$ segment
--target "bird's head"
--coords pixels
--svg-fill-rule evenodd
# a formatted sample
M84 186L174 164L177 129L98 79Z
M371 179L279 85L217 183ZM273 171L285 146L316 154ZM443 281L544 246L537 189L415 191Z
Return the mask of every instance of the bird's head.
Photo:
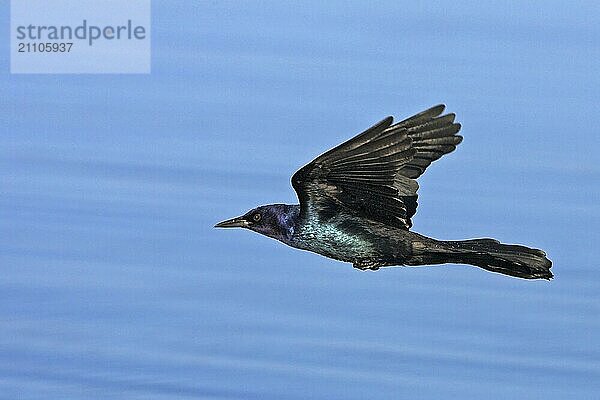
M293 206L282 204L274 204L270 205L260 206L249 211L244 215L217 223L214 227L221 228L232 228L239 227L249 229L258 233L283 241L289 239L293 233L295 218L298 214L297 206Z

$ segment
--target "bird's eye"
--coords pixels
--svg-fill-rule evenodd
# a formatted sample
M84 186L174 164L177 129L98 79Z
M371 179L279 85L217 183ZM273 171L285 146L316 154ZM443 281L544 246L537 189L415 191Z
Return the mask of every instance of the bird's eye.
M261 214L259 213L257 213L252 216L254 217L252 217L254 222L257 222L261 220Z

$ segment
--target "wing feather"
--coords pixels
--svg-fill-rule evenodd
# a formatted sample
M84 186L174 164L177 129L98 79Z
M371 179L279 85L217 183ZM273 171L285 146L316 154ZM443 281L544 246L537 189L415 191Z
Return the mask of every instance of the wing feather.
M414 179L421 175L433 161L454 150L463 138L456 134L460 129L460 124L454 123L455 115L451 114L440 116L444 110L444 105L438 105L395 124L392 117L388 117L351 139L326 152L296 172L292 178L292 184L300 199L302 215L306 217L328 218L335 214L330 208L335 207L394 226L406 229L412 226L411 217L416 213L418 184Z

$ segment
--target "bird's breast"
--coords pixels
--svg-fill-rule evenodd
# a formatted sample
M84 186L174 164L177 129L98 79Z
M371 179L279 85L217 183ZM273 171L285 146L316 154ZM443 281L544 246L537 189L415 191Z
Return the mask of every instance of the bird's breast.
M317 222L307 221L296 228L293 238L293 246L299 248L321 254L328 257L344 261L351 262L357 259L376 256L377 252L376 247L367 234L359 229L353 229L347 224L340 223L340 221L322 222Z

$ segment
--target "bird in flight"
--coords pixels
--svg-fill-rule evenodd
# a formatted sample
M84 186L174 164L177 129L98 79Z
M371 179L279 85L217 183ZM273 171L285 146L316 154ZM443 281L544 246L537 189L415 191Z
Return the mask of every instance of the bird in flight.
M295 248L311 251L333 259L351 263L359 270L375 270L389 266L415 266L451 263L473 265L489 271L526 279L552 279L551 262L543 251L519 245L504 244L490 238L453 241L436 240L411 231L411 220L417 209L417 179L432 162L453 151L462 140L458 133L462 125L454 122L455 114L442 115L445 105L438 105L397 123L390 116L349 140L319 156L294 174L291 181L299 200L299 205L277 204L259 206L241 216L218 223L215 227L223 228L242 227L275 239Z

